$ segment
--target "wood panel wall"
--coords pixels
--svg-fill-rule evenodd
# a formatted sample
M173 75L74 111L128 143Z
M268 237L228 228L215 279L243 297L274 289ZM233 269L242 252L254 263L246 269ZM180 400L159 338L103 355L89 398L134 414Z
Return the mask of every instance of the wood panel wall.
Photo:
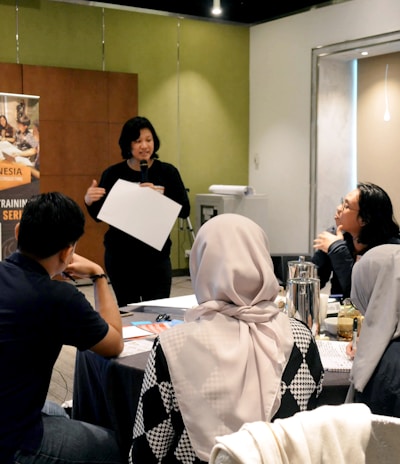
M400 222L400 187L399 183L400 161L399 151L400 141L399 121L400 117L400 52L358 60L358 81L357 86L358 94L357 133L357 179L362 182L369 181L381 186L389 195L393 204L394 212L397 221ZM388 122L383 119L386 108L386 94L391 118ZM387 64L388 68L387 80L385 88L385 77Z
M40 125L40 157L41 163L40 192L59 190L80 203L86 215L86 232L78 244L77 252L104 265L103 235L107 227L104 223L96 223L86 212L83 197L93 178L99 180L103 169L122 160L119 149L118 140L121 129L126 120L138 114L138 74L119 73L62 68L0 63L0 92L35 95L40 97L39 111Z

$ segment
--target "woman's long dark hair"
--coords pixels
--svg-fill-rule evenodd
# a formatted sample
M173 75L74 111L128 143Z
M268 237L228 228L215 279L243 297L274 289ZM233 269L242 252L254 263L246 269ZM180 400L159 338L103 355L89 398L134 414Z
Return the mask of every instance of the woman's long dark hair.
M393 214L393 208L392 203L387 193L380 187L372 183L358 183L357 187L359 191L359 215L365 224L361 229L358 239L359 242L365 244L369 248L388 243L394 238L400 238L399 231L399 226Z

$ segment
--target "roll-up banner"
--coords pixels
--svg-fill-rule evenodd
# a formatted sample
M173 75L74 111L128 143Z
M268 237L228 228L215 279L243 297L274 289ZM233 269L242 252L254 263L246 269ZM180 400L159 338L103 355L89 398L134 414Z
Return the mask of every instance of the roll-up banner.
M6 93L0 93L0 226L1 238L0 260L4 259L16 250L17 244L15 237L15 226L20 220L23 208L31 196L39 193L40 168L39 117L39 97L30 95Z

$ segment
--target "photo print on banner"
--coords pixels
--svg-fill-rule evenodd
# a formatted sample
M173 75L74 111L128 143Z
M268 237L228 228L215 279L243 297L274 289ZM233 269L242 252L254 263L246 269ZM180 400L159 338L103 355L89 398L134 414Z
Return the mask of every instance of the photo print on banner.
M19 221L22 213L23 207L32 195L39 193L40 165L39 118L39 96L5 93L0 93L0 238L1 242L0 255L0 260L4 259L16 250L15 227Z

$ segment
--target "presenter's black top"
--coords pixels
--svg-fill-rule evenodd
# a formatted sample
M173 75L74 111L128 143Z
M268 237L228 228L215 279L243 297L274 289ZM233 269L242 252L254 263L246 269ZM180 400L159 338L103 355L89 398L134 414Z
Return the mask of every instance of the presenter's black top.
M148 169L148 182L164 187L164 195L183 206L179 214L179 218L187 218L190 213L190 205L188 195L178 170L171 164L154 159L152 165ZM160 256L160 252L152 247L122 231L112 226L110 226L104 237L104 244L106 248L115 252L122 252L128 248L133 251L137 259L146 259L153 260ZM111 166L104 171L99 182L99 187L105 188L106 194L103 198L86 207L92 218L98 221L97 216L109 192L118 179L124 180L137 183L141 182L141 173L130 168L125 160L117 164ZM170 253L171 241L169 237L161 251L161 256L168 257ZM125 214L129 214L128 210Z

